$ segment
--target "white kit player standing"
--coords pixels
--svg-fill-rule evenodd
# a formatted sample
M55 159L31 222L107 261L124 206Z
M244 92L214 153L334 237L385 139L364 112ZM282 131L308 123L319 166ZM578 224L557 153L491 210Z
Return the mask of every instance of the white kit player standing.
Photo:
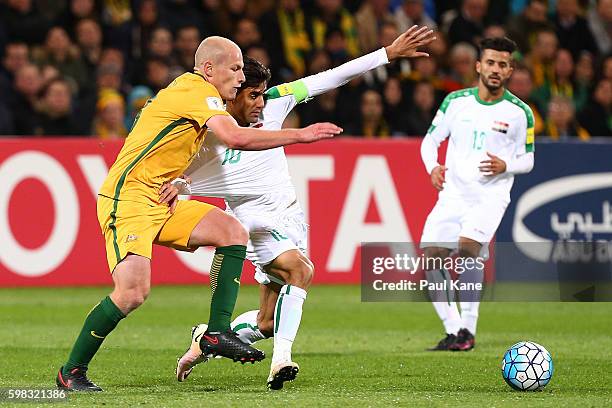
M250 238L247 247L247 256L256 266L256 279L260 284L260 309L243 313L232 322L232 328L241 340L249 344L274 336L274 348L268 385L272 389L280 389L285 381L293 381L300 367L292 361L291 350L301 319L303 303L314 272L314 265L305 255L307 244L308 227L289 174L287 161L283 147L261 151L244 151L229 149L209 132L202 151L186 172L191 179L190 195L224 198L228 211L238 218L249 232ZM348 62L336 68L292 82L273 87L264 92L268 78L255 84L249 84L249 71L256 61L245 58L245 81L235 101L227 105L227 110L244 126L248 125L268 129L280 129L286 117L297 104L345 84L353 78L397 58L429 56L416 50L436 39L427 27L413 26L394 41L391 45ZM183 381L197 363L206 360L198 348L197 336L205 330L205 325L200 325L193 329L191 348L178 360L177 379ZM239 111L249 104L254 108L245 112Z
M464 261L471 258L471 262L465 262L465 270L458 278L460 283L474 284L483 283L484 273L482 259L477 261L479 254L486 258L489 244L495 233L510 201L510 193L515 174L528 173L534 165L534 122L533 115L528 105L506 90L505 86L512 73L512 54L516 49L516 44L508 38L490 38L482 41L476 68L479 75L478 87L451 92L442 103L421 145L421 156L435 188L439 190L438 200L427 218L421 239L421 245L428 259L446 259L454 249ZM461 291L458 295L462 312L459 312L453 291L429 291L434 307L448 334L432 350L469 350L474 347L480 297L480 291ZM438 283L445 282L449 288L450 274L444 269L431 268L425 273L429 281ZM449 137L445 166L438 163L438 146Z

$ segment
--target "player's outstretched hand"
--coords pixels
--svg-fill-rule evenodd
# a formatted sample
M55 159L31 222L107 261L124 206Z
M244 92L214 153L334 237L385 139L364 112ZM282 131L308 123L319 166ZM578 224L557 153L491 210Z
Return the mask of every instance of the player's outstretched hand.
M443 184L445 180L444 172L448 169L444 166L436 166L432 171L430 177L431 175L431 181L433 186L439 191L443 190Z
M418 48L429 44L436 39L434 31L425 26L420 27L415 24L395 39L395 40L391 45L386 47L386 50L389 61L399 58L405 57L405 58L428 57L429 53L417 51Z
M323 139L331 138L341 133L343 129L331 123L326 122L322 123L317 123L309 126L300 130L300 135L299 139L300 143L309 143L317 141Z
M494 176L506 172L506 162L499 158L499 157L487 152L487 156L491 159L481 161L481 165L479 166L479 170L486 176Z
M173 184L169 182L165 182L159 190L159 204L168 204L170 213L174 213L175 210L178 203L178 197L179 191L177 187Z

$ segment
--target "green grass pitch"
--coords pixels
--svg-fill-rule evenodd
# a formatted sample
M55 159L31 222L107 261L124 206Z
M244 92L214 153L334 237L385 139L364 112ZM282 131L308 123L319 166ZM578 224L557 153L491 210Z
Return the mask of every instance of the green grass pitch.
M178 383L174 377L175 359L188 345L190 328L194 323L207 321L209 296L207 287L155 287L145 305L123 321L109 337L90 366L89 377L105 389L104 393L71 395L66 406L242 406L471 406L502 407L550 406L612 406L612 303L482 303L476 350L466 353L431 353L423 350L442 337L442 328L429 303L361 303L358 286L315 286L309 291L300 332L294 346L294 359L302 366L298 379L279 392L268 391L265 386L272 346L271 339L258 344L269 357L257 365L244 365L218 360L197 367L186 383ZM56 371L65 359L88 310L108 292L108 288L42 288L38 289L0 289L0 387L53 387ZM528 393L512 391L500 376L500 360L507 347L520 340L533 340L545 346L553 355L555 372L551 382L542 392ZM257 308L257 287L243 286L235 312Z

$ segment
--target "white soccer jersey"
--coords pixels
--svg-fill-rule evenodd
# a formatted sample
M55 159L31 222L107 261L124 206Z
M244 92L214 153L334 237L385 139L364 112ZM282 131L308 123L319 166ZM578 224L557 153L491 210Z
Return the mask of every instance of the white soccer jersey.
M234 196L257 196L276 191L294 191L288 169L287 160L282 147L260 151L244 151L229 149L215 137L213 132L209 132L199 156L195 158L186 173L192 178L191 193L195 195L217 197L228 199ZM386 52L383 48L346 63L336 68L292 82L270 88L266 93L266 103L258 123L253 126L271 130L280 129L286 117L296 105L310 98L343 85L356 76L388 63Z
M442 103L421 146L421 155L429 174L438 165L437 156L438 147L443 140L450 136L445 161L446 170L444 188L440 193L440 197L448 196L469 198L483 194L492 194L507 202L514 178L514 174L530 171L533 164L534 138L534 121L532 112L528 105L506 90L501 98L492 102L482 101L478 95L478 88L469 88L450 93ZM506 162L507 171L497 176L485 176L479 171L480 162L489 159L487 152L497 156Z

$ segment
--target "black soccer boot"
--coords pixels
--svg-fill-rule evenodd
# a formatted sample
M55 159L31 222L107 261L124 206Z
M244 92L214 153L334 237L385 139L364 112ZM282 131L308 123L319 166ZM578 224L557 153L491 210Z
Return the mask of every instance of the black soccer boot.
M454 334L447 334L446 337L439 341L437 345L433 347L427 349L427 351L446 351L450 350L451 345L453 345L457 340L457 336Z
M472 350L475 346L475 337L467 328L462 328L458 333L457 337L457 341L450 346L449 345L449 349L453 351L467 351Z
M91 392L99 392L104 390L88 379L86 373L87 370L79 367L73 369L66 375L62 374L63 367L59 369L56 379L56 384L59 389L70 391Z
M265 359L265 353L242 342L233 331L229 330L223 332L205 332L200 339L200 346L201 350L204 355L220 356L228 358L236 362L244 363L249 362L253 363Z

